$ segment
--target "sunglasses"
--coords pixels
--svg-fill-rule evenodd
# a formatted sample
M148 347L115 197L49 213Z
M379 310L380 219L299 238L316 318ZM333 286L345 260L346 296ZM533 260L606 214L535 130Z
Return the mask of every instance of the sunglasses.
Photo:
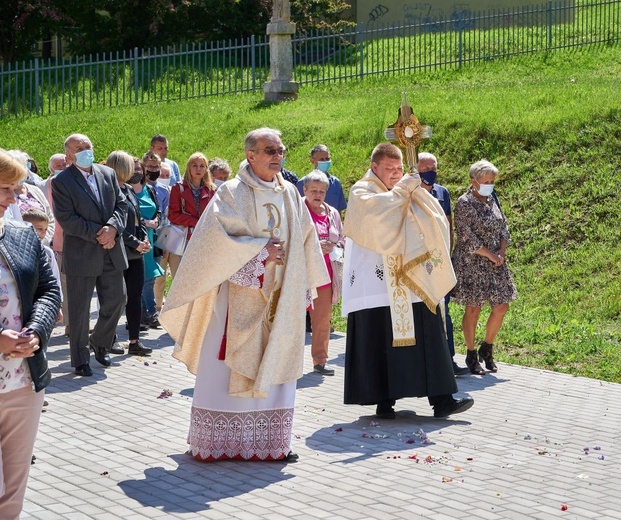
M283 147L275 148L268 147L261 150L266 154L270 156L279 155L280 155L284 157L286 154L286 149ZM256 152L258 150L252 150Z

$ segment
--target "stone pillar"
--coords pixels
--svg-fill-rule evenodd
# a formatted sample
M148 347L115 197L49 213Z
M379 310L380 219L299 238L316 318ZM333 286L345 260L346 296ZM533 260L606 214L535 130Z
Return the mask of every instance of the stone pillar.
M270 53L270 81L264 84L265 101L273 101L296 100L299 84L292 81L293 59L291 41L291 36L295 31L296 25L290 21L290 5L288 0L273 0L273 14L270 22L267 26L267 33L269 37Z

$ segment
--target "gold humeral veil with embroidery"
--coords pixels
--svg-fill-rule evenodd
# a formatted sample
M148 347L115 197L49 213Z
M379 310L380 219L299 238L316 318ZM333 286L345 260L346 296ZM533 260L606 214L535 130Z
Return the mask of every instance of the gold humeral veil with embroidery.
M244 161L237 176L221 186L199 221L186 250L160 317L161 323L176 343L173 356L185 363L191 373L196 374L203 339L211 318L219 287L259 254L272 236L283 241L286 252L284 266L267 261L261 289L229 283L229 295L225 362L231 370L229 394L240 397L265 397L271 386L293 381L302 376L305 337L304 318L308 291L330 282L329 278L310 216L294 186L287 183L277 174L274 187L266 187L250 171L248 163Z
M361 246L382 255L390 305L393 333L393 346L415 346L415 334L410 291L420 298L434 314L438 305L456 283L450 257L450 243L448 222L442 208L434 197L420 186L420 176L407 174L389 191L378 177L369 169L363 178L351 188L343 234Z

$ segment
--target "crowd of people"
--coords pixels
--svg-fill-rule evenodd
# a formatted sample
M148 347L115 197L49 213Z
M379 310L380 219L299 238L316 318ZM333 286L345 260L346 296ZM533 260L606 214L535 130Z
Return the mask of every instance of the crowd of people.
M431 153L419 153L417 171L404 173L402 151L391 143L381 143L373 151L369 167L346 198L340 180L330 172L333 160L329 148L321 143L310 150L310 172L301 178L285 168L286 149L278 129L260 128L246 135L243 160L235 176L226 160L197 152L188 157L183 175L177 163L168 158L168 140L162 134L152 137L149 149L139 157L122 150L112 151L102 163L96 162L93 144L87 135L73 133L64 141L64 152L50 156L47 177L43 179L33 158L22 151L0 151L0 281L5 295L0 310L0 518L19 518L43 394L50 377L44 353L54 324L62 323L69 338L71 365L78 377L92 376L90 351L101 366L111 366L110 354L149 355L153 351L140 341L140 331L163 326L176 344L174 354L196 377L189 436L190 452L196 459L297 460L291 444L296 381L302 375L305 335L304 314L310 322L313 372L332 377L328 351L333 306L342 298L342 313L347 319L344 403L374 406L377 418L395 419L397 400L408 397L427 397L436 418L466 411L474 404L471 397L456 398L456 376L498 371L492 346L517 291L504 257L510 241L506 218L492 189L499 170L486 159L471 165L469 189L458 200L453 211L448 190L437 183L438 161ZM465 306L462 327L467 351L465 368L457 365L448 299ZM476 351L477 323L484 303L492 305L484 337ZM129 342L121 346L115 331L124 312ZM90 328L90 304L95 290L99 302L96 324ZM22 268L40 274L30 280L19 275ZM6 409L23 410L19 425ZM20 457L10 447L20 442ZM166 296L168 274L173 282ZM17 256L16 247L29 249Z

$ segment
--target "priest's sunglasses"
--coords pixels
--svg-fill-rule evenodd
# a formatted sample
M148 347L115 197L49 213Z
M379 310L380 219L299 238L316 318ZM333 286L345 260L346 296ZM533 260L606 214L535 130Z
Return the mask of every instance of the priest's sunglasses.
M285 156L287 151L284 147L272 148L274 147L267 147L260 150L251 150L255 152L259 151L263 151L266 155L272 156L279 155L284 157Z

